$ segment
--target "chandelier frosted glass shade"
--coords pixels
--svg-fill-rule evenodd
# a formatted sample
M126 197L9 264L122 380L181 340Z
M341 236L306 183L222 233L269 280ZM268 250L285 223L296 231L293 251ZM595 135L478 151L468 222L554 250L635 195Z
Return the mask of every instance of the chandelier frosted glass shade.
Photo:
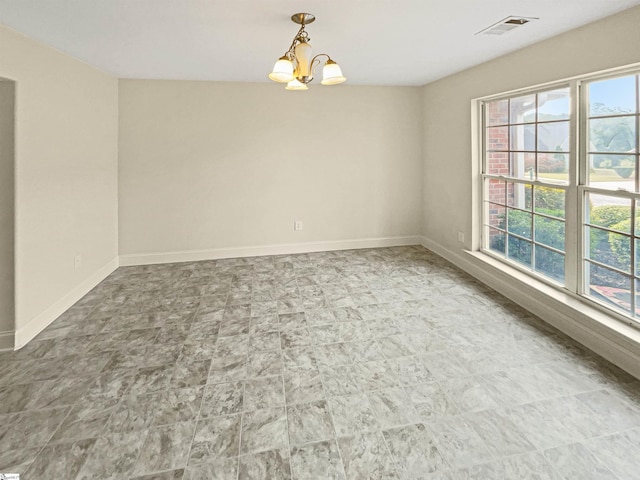
M269 78L274 81L282 83L286 83L290 82L295 79L293 72L294 71L293 64L286 56L283 56L278 59L274 66L273 71L269 74Z
M343 75L341 69L338 64L331 60L328 60L323 68L323 79L321 82L322 85L334 85L342 83L346 81L346 79Z
M291 18L293 22L301 25L289 48L285 53L275 64L272 72L268 75L271 80L282 83L287 83L286 90L308 90L307 86L313 79L314 71L321 63L320 57L326 57L326 62L323 68L323 79L320 84L327 85L336 85L346 81L338 64L327 54L321 53L314 56L310 43L310 39L305 29L306 25L315 21L315 16L308 13L296 13Z
M296 79L295 79L290 82L289 82L285 88L287 90L292 90L297 91L308 90L308 86L306 84L302 83Z

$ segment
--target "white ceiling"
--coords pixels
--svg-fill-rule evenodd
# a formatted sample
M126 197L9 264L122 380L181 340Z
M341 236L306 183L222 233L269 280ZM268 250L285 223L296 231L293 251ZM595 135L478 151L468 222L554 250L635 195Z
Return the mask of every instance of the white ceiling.
M309 12L316 15L317 21L307 27L315 53L327 52L340 64L350 84L389 85L421 85L541 40L640 4L639 0L264 0L0 0L0 23L41 41L118 77L137 78L265 82L274 62L288 47L298 27L288 19L295 12ZM510 15L541 18L501 36L475 35L478 31Z

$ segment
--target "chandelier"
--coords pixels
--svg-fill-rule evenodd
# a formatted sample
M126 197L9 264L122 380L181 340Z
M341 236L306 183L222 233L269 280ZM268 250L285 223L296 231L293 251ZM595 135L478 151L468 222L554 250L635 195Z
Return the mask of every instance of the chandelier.
M323 68L323 76L322 85L335 85L346 81L338 64L330 58L328 54L321 53L312 57L312 47L309 43L310 39L304 27L315 21L315 16L308 13L295 13L290 19L295 23L301 25L289 48L284 55L277 60L272 71L269 75L270 80L282 83L287 83L286 90L308 90L307 84L313 80L314 69L321 63L320 57L327 57L326 63Z

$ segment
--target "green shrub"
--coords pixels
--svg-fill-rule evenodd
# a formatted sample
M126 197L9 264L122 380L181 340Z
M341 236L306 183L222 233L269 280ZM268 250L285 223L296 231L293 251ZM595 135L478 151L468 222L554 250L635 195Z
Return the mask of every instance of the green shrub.
M621 222L630 218L630 207L626 206L610 205L604 205L592 208L590 212L590 223L596 225L609 228L613 225Z

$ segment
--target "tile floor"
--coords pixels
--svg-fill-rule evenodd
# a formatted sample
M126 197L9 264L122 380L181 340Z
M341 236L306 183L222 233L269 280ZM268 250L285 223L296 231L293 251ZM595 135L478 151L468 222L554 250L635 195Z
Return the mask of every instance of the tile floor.
M0 472L20 472L23 479L431 479L446 480L599 479L640 479L640 383L421 247L401 247L120 268L20 351L0 354Z

